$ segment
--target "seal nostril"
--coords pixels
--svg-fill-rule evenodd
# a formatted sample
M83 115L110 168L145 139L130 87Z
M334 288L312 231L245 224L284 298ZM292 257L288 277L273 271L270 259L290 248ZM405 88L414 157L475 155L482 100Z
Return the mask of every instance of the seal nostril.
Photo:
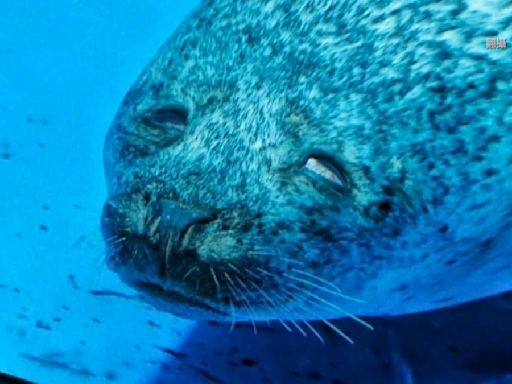
M213 217L202 211L185 207L175 202L168 200L163 200L160 202L161 206L162 225L175 229L180 233L183 234L193 225L200 224L206 224L214 219Z

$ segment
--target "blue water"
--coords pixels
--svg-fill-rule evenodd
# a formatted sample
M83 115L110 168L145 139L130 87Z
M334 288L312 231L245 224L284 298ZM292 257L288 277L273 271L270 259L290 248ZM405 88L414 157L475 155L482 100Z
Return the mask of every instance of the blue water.
M135 293L123 285L103 264L104 249L99 230L99 215L106 192L103 179L102 148L105 133L124 94L150 58L196 3L165 0L128 0L116 2L100 0L4 1L0 2L0 242L0 372L41 384L106 383L300 383L512 383L512 305L509 297L504 296L438 312L395 319L373 319L374 333L348 322L339 322L356 341L354 347L324 330L326 345L311 337L305 338L297 331L291 333L275 325L260 324L257 336L248 325L230 331L228 325L198 324L158 312L134 298Z
M148 382L156 374L155 361L168 357L153 345L178 347L192 326L190 322L174 319L148 309L145 305L131 300L91 295L92 290L114 290L132 295L103 265L103 244L99 231L99 214L106 194L103 176L102 150L105 133L125 92L146 63L194 4L174 1L125 1L121 2L50 0L0 2L0 176L0 241L2 245L0 260L0 370L40 383L68 383L112 381L130 383Z

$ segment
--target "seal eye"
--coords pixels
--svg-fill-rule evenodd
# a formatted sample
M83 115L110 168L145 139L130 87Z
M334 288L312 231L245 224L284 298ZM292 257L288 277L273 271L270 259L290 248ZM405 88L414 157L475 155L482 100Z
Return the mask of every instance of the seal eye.
M188 112L184 107L173 105L149 110L137 118L139 124L135 124L136 129L131 132L129 145L136 151L137 155L144 157L155 153L160 149L168 147L176 143L183 137L188 121Z
M182 132L184 131L187 124L188 118L188 113L186 109L182 107L178 106L169 106L153 110L145 115L142 119L143 124L147 126L152 128L165 129L173 129Z
M345 190L349 187L350 183L349 177L344 169L333 160L324 156L310 156L307 160L304 167L310 175L327 182L338 189Z

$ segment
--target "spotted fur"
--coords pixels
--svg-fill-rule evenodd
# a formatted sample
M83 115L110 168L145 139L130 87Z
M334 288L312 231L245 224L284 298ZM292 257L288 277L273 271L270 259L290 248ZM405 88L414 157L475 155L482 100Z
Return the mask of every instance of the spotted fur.
M126 96L106 139L105 163L109 194L103 226L110 253L108 263L126 282L142 289L157 306L186 317L241 320L276 319L284 321L333 318L350 315L394 315L448 306L512 289L512 49L493 50L485 48L488 37L512 38L512 5L506 0L482 1L431 0L379 2L318 0L205 0L161 49ZM168 199L187 209L205 211L212 220L192 227L179 245L175 231L164 224L158 202ZM311 155L328 156L347 177L347 189L340 190L308 174L303 166ZM187 122L176 131L145 123L163 110L174 107L173 113Z

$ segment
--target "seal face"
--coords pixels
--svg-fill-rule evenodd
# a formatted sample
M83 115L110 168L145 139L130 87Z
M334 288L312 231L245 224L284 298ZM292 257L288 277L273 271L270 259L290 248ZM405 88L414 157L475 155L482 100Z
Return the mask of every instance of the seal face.
M109 194L101 222L108 249L107 263L128 284L140 290L156 306L182 316L201 319L322 319L358 315L393 315L448 306L512 289L512 50L486 50L486 38L498 34L512 36L512 9L506 1L494 1L494 7L468 1L395 1L372 4L363 1L292 0L205 1L158 53L126 96L107 135L104 155Z

